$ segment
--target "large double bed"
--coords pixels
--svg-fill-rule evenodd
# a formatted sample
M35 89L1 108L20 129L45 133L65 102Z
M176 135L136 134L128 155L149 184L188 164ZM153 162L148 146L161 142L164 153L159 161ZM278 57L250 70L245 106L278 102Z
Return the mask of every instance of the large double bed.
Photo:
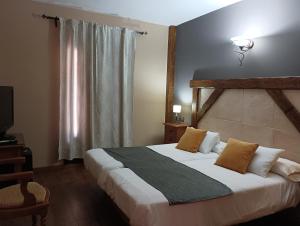
M218 149L214 150L218 145L214 142L214 146L203 152L200 145L199 152L192 153L177 149L175 144L168 144L147 146L151 151L175 161L180 164L187 167L220 183L230 189L231 193L226 195L222 195L210 199L176 205L170 205L170 201L164 192L144 179L129 167L125 167L124 162L119 161L102 149L94 149L87 152L85 158L85 166L95 178L99 186L104 190L127 217L131 226L219 226L234 225L274 213L287 208L294 207L300 203L300 165L295 163L298 170L298 183L276 170L272 171L270 167L266 175L260 175L256 172L259 167L265 168L266 164L262 161L258 161L254 168L242 174L215 164L221 153ZM193 90L192 117L192 126L219 132L219 142L234 137L269 147L278 147L286 150L279 155L300 162L299 148L300 114L296 108L300 109L300 106L293 106L296 102L291 103L285 95L289 95L292 100L299 97L297 92L289 92L285 93L281 90L300 89L300 79L295 77L287 78L263 78L232 80L201 80L191 81L190 85ZM278 106L270 104L273 100ZM266 148L268 157L270 149ZM157 177L162 176L157 171Z
M99 186L106 192L128 219L131 226L213 226L231 225L236 224L254 219L277 212L283 209L296 206L300 200L300 191L299 184L288 180L277 174L271 173L265 178L252 173L241 174L218 166L214 164L218 157L218 153L212 152L205 154L199 152L195 153L191 153L177 149L175 144L165 144L161 145L147 146L154 152L172 159L212 178L224 184L232 190L232 194L227 196L203 201L177 205L169 205L169 202L161 192L146 182L131 170L109 155L102 149L94 149L87 152L85 158L85 166L92 174L96 179Z

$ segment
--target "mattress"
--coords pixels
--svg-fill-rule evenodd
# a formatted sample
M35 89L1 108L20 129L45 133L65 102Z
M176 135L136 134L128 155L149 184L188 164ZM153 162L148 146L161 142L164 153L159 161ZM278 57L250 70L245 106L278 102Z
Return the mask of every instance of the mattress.
M203 173L223 183L233 190L233 195L228 196L216 199L181 205L169 206L168 202L161 192L145 182L128 168L117 168L109 170L106 177L98 177L98 184L112 199L117 205L127 216L131 226L220 226L236 224L244 222L267 215L271 214L286 208L295 206L299 203L300 195L300 191L299 184L289 181L280 176L275 174L271 174L266 178L261 177L251 173L242 174L214 165L216 158L201 158L194 160L181 161L182 163Z
M108 171L119 168L124 168L124 165L120 162L116 160L108 154L102 149L98 148L99 149L92 149L86 152L84 159L85 166L97 180L100 174L101 177L105 177ZM217 158L218 154L212 152L207 154L199 153L201 152L193 153L180 150L175 148L177 144L176 143L172 144L168 144L156 145L146 146L149 148L158 153L168 157L176 161L181 162L189 161L193 160L206 159Z

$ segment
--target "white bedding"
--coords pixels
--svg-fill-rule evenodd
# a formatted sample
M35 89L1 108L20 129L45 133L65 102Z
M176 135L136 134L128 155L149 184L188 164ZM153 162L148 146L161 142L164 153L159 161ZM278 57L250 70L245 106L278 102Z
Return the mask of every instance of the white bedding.
M234 194L226 197L205 201L181 205L169 206L167 201L163 194L145 182L128 168L120 168L112 170L108 172L108 177L104 180L99 177L98 182L99 186L104 189L111 198L128 217L132 226L219 226L236 224L271 214L285 208L296 206L299 202L300 198L300 191L299 184L289 181L280 176L275 174L271 174L266 178L261 177L251 173L247 173L244 175L214 165L215 159L207 159L187 161L183 163L223 183L232 189Z
M276 174L271 174L266 178L250 173L243 175L227 169L214 165L214 163L219 154L215 153L204 154L200 153L191 153L179 150L175 148L176 144L169 144L165 145L147 146L156 152L173 159L197 170L223 183L232 189L234 193L233 195L217 199L182 205L169 206L167 201L163 194L145 182L129 169L124 167L122 163L114 159L101 149L94 149L87 152L84 160L86 167L94 176L97 180L99 185L112 199L128 217L132 226L219 226L236 224L267 215L298 204L300 199L300 189L299 184L291 182Z
M102 149L98 148L99 149L93 149L86 152L84 160L85 166L92 174L97 180L100 174L103 178L107 172L113 169L120 168L124 168L124 165L120 162L116 160L108 154ZM152 145L147 147L158 153L168 157L179 162L183 162L188 161L202 159L216 158L219 154L211 152L207 154L199 153L201 152L196 153L192 153L180 150L175 148L177 144L175 142L174 144Z

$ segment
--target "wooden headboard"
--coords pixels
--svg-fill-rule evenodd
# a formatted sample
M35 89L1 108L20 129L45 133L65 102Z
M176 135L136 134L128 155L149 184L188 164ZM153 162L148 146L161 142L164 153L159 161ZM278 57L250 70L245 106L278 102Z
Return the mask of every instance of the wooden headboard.
M300 145L300 114L294 104L295 102L299 110L300 104L299 97L300 85L300 77L269 77L265 78L238 79L218 80L194 80L190 81L190 86L193 90L192 115L192 126L197 127L204 127L219 132L225 141L229 136L236 136L236 138L247 139L251 142L260 142L265 145L275 146L292 150L290 154L288 155L290 159L294 159L300 162L300 151L296 150ZM273 125L257 125L246 124L250 121L261 117L260 113L255 113L255 111L263 111L264 118L273 117L275 113L270 110L270 112L259 108L264 108L264 104L273 105L272 109L276 110L276 115L280 114L281 124L285 127L289 127L282 130L278 129L276 119L273 119ZM253 117L247 120L249 114L242 109L242 118L235 111L241 102L244 108L246 107L248 112L253 111L250 115ZM256 96L255 102L252 98L249 104L249 96ZM266 131L269 132L268 139L265 143ZM280 132L284 132L280 134L280 138L276 137ZM206 91L209 91L210 96L206 95ZM235 115L241 118L235 120ZM291 99L291 91L294 95ZM240 131L245 134L241 136ZM283 134L287 136L282 138ZM227 109L231 107L235 109ZM231 129L236 131L228 131ZM248 131L250 127L251 132Z
M300 77L269 77L267 78L236 79L220 80L190 80L190 87L193 88L192 115L192 126L197 126L198 122L203 118L206 113L212 106L224 91L226 89L265 89L267 92L287 117L294 125L300 133L300 114L298 111L288 99L282 91L283 90L300 90ZM207 100L203 105L201 109L199 107L200 92L201 88L214 88L214 90L210 96Z

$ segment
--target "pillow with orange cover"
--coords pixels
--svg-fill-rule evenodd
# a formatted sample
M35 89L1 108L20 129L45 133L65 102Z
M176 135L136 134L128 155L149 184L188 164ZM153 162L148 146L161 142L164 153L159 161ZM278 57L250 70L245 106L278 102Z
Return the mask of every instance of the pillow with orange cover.
M186 131L180 139L176 147L178 149L194 153L198 152L199 147L203 141L206 135L207 131L199 129L196 129L191 127L187 127Z
M249 166L259 145L258 144L250 143L231 138L229 138L226 146L224 150L220 155L215 164L222 167L238 172L242 174L246 173Z

